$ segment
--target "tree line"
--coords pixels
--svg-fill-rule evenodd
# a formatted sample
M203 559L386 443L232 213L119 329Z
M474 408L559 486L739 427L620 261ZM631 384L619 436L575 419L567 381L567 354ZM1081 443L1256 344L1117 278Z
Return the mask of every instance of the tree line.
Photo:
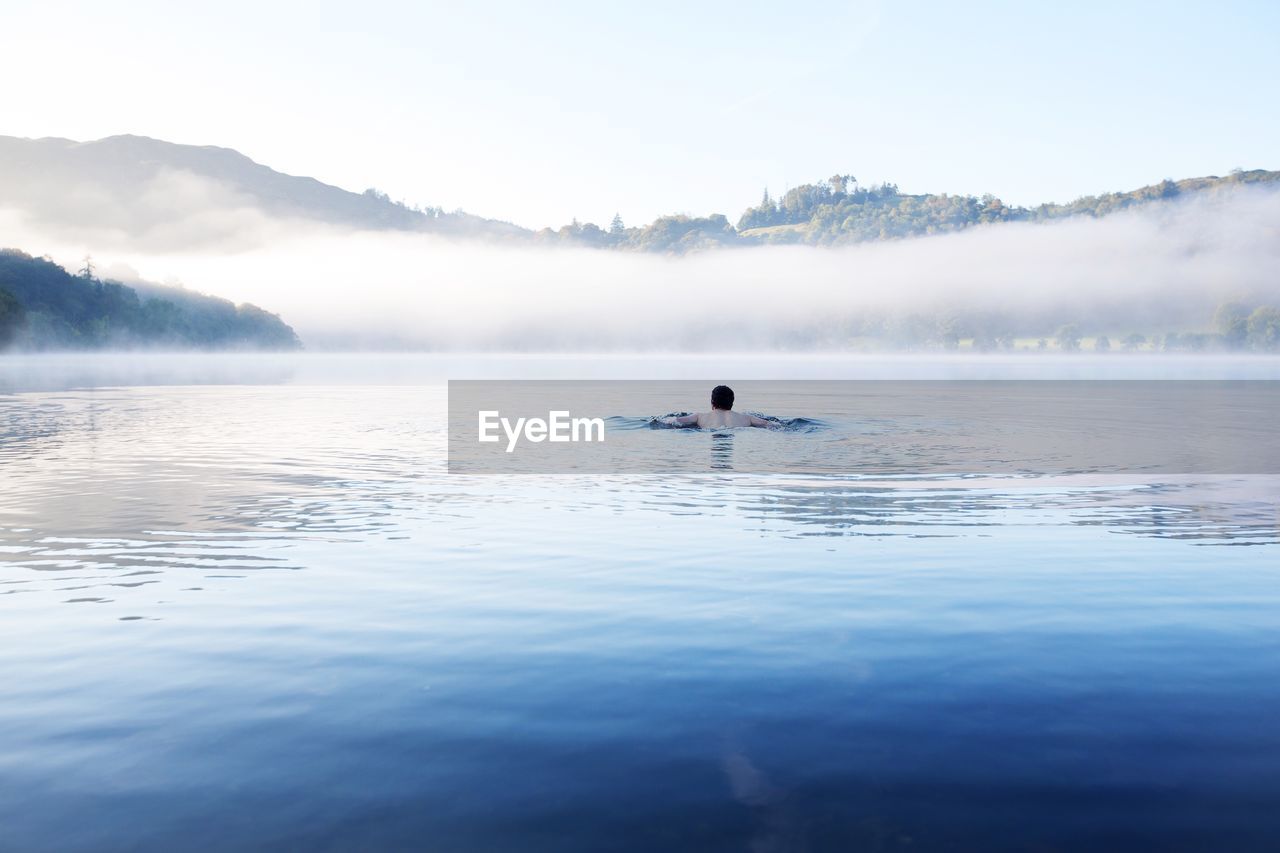
M142 291L121 283L97 278L90 259L75 276L47 258L38 258L10 248L0 251L0 346L27 349L78 349L112 347L136 347L297 349L302 345L293 330L277 316L249 303L237 305L227 300L185 290L154 285L138 285Z
M1259 170L1236 171L1227 176L1165 181L1130 191L1083 197L1067 204L1043 204L1033 207L1009 206L993 195L905 194L892 182L862 187L852 175L834 175L826 180L792 188L776 199L766 188L759 204L744 211L734 226L722 213L698 218L686 215L664 216L645 226L628 228L616 214L608 227L575 221L558 229L544 228L533 235L536 242L676 254L721 247L784 244L836 246L957 232L981 225L1003 222L1041 222L1077 216L1101 217L1125 209L1195 193L1221 194L1246 184L1280 184L1280 172Z

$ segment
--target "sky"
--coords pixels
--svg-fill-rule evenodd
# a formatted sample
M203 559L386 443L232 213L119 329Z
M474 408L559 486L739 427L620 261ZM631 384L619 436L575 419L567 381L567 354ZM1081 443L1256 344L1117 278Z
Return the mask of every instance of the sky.
M149 0L0 2L0 78L6 82L0 134L85 140L129 132L183 143L228 146L285 173L307 175L357 191L373 186L411 204L435 205L539 227L579 220L606 224L617 211L629 225L671 213L738 215L767 188L773 193L842 172L866 184L889 180L908 192L992 193L1015 205L1058 201L1175 178L1254 168L1280 169L1280 113L1273 104L1280 71L1280 4L1272 2L848 2L444 3L403 0L182 3Z

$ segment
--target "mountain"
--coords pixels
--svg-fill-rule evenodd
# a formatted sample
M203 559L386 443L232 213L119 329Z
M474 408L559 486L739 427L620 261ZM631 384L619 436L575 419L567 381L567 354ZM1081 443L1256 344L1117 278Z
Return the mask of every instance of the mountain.
M12 346L22 349L151 348L239 349L298 349L301 345L295 332L277 316L250 304L236 305L226 300L182 289L146 283L133 286L97 279L88 267L75 277L51 261L10 249L0 250L0 347Z
M414 209L395 202L376 190L354 193L310 178L288 175L257 163L233 149L177 144L140 136L122 135L85 143L59 138L30 139L0 136L0 207L17 207L40 221L82 227L109 224L135 234L166 228L175 217L194 218L229 211L256 209L270 217L296 219L364 229L413 231L502 239L528 234L516 226L463 213L448 213L436 208Z
M833 246L928 236L1007 222L1038 222L1080 216L1099 217L1130 208L1187 197L1224 195L1248 186L1280 186L1280 172L1258 170L1164 182L1132 190L1082 198L1070 203L1014 207L991 195L910 194L889 183L863 187L849 174L795 187L776 199L766 190L760 204L745 211L734 224L724 214L663 216L648 225L627 228L617 216L608 228L579 222L534 233L509 223L436 208L412 209L375 190L353 193L311 178L285 175L228 148L181 145L138 136L115 136L92 142L0 137L0 208L18 208L34 221L76 232L82 244L93 247L122 235L135 245L166 249L262 241L273 219L298 219L353 228L433 233L454 237L676 254L710 249L778 244Z

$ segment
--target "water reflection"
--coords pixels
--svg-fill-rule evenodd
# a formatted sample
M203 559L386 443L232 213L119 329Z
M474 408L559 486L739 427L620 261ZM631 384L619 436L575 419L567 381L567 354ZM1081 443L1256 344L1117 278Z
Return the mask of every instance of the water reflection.
M710 456L711 460L710 467L716 470L733 470L734 433L730 432L718 432L710 435Z
M126 594L201 590L210 582L236 581L267 570L302 570L295 551L301 542L348 549L375 537L399 536L417 507L433 505L421 499L416 483L436 462L418 421L424 395L408 406L400 395L380 396L386 417L364 422L358 411L375 412L367 393L307 390L304 402L267 388L99 389L20 395L0 400L0 579L9 594L46 589L75 604L106 603Z
M1111 486L1097 486L1096 476L1044 486L1032 480L993 481L985 478L939 485L918 481L879 486L833 479L815 484L788 484L743 491L754 498L743 505L750 518L779 523L766 528L781 535L922 535L917 528L930 528L930 535L959 536L978 534L983 528L1040 525L1102 526L1116 532L1213 544L1259 544L1280 542L1280 477L1223 477L1171 482L1137 482L1120 478Z

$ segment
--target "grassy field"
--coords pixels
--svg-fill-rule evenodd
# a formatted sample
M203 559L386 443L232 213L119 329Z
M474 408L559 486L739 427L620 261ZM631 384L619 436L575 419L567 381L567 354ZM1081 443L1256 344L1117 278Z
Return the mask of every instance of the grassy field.
M739 232L742 237L765 237L772 234L795 233L801 233L807 230L808 222L804 223L787 224L768 226L746 229Z

